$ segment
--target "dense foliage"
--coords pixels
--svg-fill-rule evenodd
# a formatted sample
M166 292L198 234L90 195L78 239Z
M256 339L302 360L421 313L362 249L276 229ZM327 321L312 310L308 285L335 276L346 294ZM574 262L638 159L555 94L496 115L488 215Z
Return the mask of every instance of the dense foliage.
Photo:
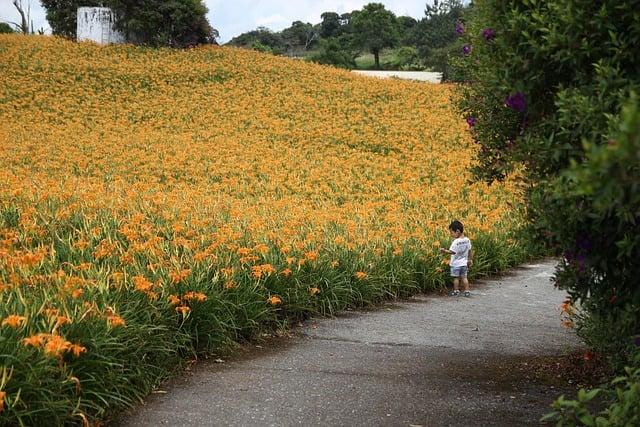
M633 363L640 333L640 288L637 276L640 266L640 134L640 63L637 59L635 46L640 45L640 1L524 0L499 1L488 0L475 3L470 18L458 26L465 42L459 68L467 82L460 107L480 148L475 177L488 181L499 180L515 170L519 171L529 187L527 194L531 227L564 258L555 275L555 285L568 291L574 303L580 303L580 313L575 319L578 333L596 350L603 353L618 367Z
M369 3L361 9L342 14L331 12L322 13L320 23L314 25L297 21L287 28L279 32L263 27L241 34L229 41L229 45L256 49L289 56L305 57L315 62L334 65L345 68L357 68L355 58L368 52L373 53L373 69L385 68L410 70L430 68L444 73L446 78L449 74L449 54L458 43L454 25L465 9L460 0L436 0L433 5L427 3L424 18L417 20L408 16L396 16L379 3ZM382 63L380 56L383 49L398 50L391 60Z
M128 40L136 43L154 46L162 46L183 47L214 42L218 32L211 27L206 17L208 10L201 0L174 0L170 1L152 0L109 0L105 1L95 0L40 0L47 13L47 19L52 29L53 34L72 38L76 38L77 16L77 8L85 6L104 6L109 7L115 11L118 18L116 28L123 32Z

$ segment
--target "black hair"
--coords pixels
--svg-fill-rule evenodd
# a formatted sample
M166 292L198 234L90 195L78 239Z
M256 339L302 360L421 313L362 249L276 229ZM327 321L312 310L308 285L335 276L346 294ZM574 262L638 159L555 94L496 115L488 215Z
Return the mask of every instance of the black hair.
M458 231L462 233L464 232L464 228L463 224L459 221L458 220L454 220L449 226L449 229L452 231Z

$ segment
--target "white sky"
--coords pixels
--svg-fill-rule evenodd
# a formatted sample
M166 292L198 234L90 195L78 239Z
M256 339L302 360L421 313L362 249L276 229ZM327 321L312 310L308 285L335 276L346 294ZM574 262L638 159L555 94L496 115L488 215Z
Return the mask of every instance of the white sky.
M420 20L424 15L426 0L255 0L204 0L209 9L208 18L213 27L218 29L221 36L219 40L222 44L240 34L262 26L278 31L290 26L292 22L298 20L315 24L321 21L320 15L324 12L336 12L340 14L360 9L366 4L375 1L383 4L398 16L407 15ZM45 12L38 0L21 0L25 6L30 3L31 7L31 18L36 29L43 28L50 30L45 17ZM18 22L20 18L13 5L11 0L0 0L0 22Z

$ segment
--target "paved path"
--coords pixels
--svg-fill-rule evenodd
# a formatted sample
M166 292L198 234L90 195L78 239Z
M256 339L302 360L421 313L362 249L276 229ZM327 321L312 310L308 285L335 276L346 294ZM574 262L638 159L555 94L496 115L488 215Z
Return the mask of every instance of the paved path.
M422 81L434 83L440 83L442 78L442 73L436 72L412 71L391 71L369 70L353 70L354 73L360 74L372 77L385 78L394 77L404 79Z
M268 425L339 426L472 426L479 425L512 426L535 425L558 391L529 378L527 364L539 356L556 356L581 346L573 333L561 327L558 308L564 297L563 293L554 289L549 281L555 263L547 261L515 269L506 276L472 286L474 294L471 298L424 295L369 311L351 313L332 319L313 319L304 323L294 337L277 340L224 363L202 362L195 365L188 374L165 385L166 394L155 394L122 423L127 426L264 426Z

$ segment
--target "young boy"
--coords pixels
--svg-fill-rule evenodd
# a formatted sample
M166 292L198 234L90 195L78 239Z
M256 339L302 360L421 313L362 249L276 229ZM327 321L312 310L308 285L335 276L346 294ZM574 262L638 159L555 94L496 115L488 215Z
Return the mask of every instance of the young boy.
M468 268L472 266L472 248L470 240L464 236L464 225L459 221L455 220L449 226L449 230L452 237L454 239L449 249L444 248L440 248L440 252L451 254L450 267L453 280L453 286L454 290L448 295L453 296L460 296L459 285L461 278L464 286L464 297L470 297L469 283L467 277Z

